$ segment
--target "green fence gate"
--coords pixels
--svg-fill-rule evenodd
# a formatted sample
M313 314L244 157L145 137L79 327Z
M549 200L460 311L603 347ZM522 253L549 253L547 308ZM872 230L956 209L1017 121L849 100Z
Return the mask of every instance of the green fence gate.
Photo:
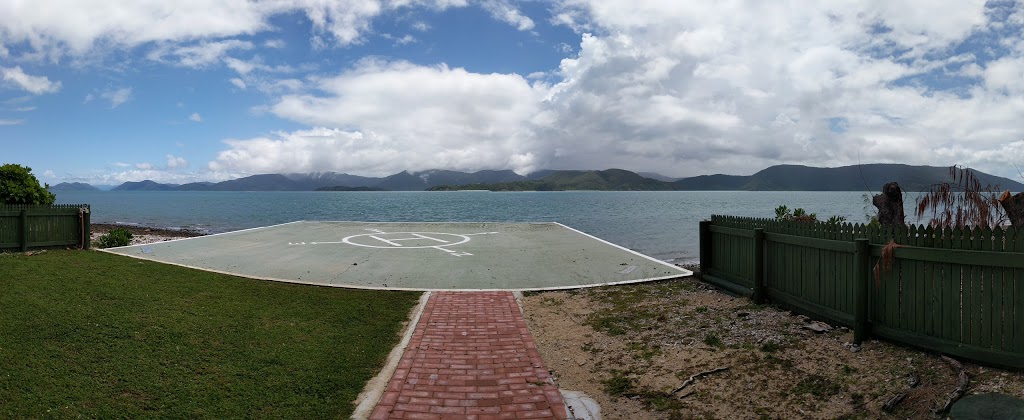
M63 246L77 246L87 250L90 245L90 205L77 205L65 204L48 206L14 205L0 205L0 250L9 250L14 249L25 251L31 248Z

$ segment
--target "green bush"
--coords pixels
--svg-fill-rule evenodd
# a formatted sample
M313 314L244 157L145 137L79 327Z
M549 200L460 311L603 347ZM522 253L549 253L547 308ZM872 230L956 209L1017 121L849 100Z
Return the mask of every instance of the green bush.
M39 181L31 172L31 168L15 164L5 164L0 167L0 204L29 205L52 205L55 201L55 195L47 190L48 185L40 185Z
M818 222L817 214L813 213L808 213L802 208L798 208L791 210L786 205L780 205L775 210L777 221L788 221L811 222ZM846 222L846 218L842 216L833 216L823 223L834 225L841 224Z
M118 228L110 231L106 234L98 238L98 246L101 248L107 248L125 246L129 245L133 237L132 233L126 229Z

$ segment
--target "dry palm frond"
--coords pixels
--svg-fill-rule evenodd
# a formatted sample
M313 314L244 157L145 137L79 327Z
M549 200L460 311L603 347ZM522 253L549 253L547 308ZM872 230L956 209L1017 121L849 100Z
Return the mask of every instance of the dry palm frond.
M989 185L982 186L980 182L969 168L953 166L948 169L951 182L931 185L916 199L916 211L918 219L930 215L929 225L939 227L947 226L958 227L970 226L995 227L1006 222L1006 214L999 204L998 193L1001 187Z
M873 271L876 287L880 287L881 281L880 282L881 271L884 270L887 272L891 270L895 259L895 250L903 245L898 244L893 240L889 240L891 241L883 247L881 256L879 260L873 268Z

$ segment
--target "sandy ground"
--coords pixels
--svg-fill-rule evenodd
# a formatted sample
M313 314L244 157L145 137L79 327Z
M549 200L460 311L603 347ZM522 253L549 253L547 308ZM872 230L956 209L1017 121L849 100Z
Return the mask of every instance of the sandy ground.
M806 328L812 321L772 307L753 305L749 300L725 295L710 286L691 279L570 291L527 293L522 302L529 327L561 389L583 391L599 402L605 419L717 418L726 419L767 418L940 418L932 410L943 404L956 386L956 372L938 356L871 339L858 348L849 344L853 333L841 327L818 333ZM998 392L1024 398L1024 375L965 363L971 382L967 394ZM894 395L905 392L907 396L891 414L881 408ZM723 367L728 369L696 378L691 384L673 394L691 375Z

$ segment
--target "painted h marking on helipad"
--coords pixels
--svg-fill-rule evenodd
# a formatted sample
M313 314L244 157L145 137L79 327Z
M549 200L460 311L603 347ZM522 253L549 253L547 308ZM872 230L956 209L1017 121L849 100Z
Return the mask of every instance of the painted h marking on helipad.
M399 241L404 241L424 239L438 242L446 244L451 243L448 241L428 236L416 233L408 233L415 237L409 238L397 238L387 239L374 235L368 235L369 237L380 241L388 244L395 247L402 247L402 244L396 243Z
M463 234L436 232L388 232L377 229L366 229L369 233L348 236L339 241L317 242L288 242L289 246L302 245L313 245L344 244L361 247L381 249L435 249L443 251L449 255L457 257L472 256L472 253L453 250L448 248L469 242L473 236L498 234L500 232L483 232ZM429 244L415 243L411 245L403 245L401 241L432 241L440 244ZM451 240L440 239L449 236ZM398 237L384 237L389 235ZM368 238L374 240L368 242Z

